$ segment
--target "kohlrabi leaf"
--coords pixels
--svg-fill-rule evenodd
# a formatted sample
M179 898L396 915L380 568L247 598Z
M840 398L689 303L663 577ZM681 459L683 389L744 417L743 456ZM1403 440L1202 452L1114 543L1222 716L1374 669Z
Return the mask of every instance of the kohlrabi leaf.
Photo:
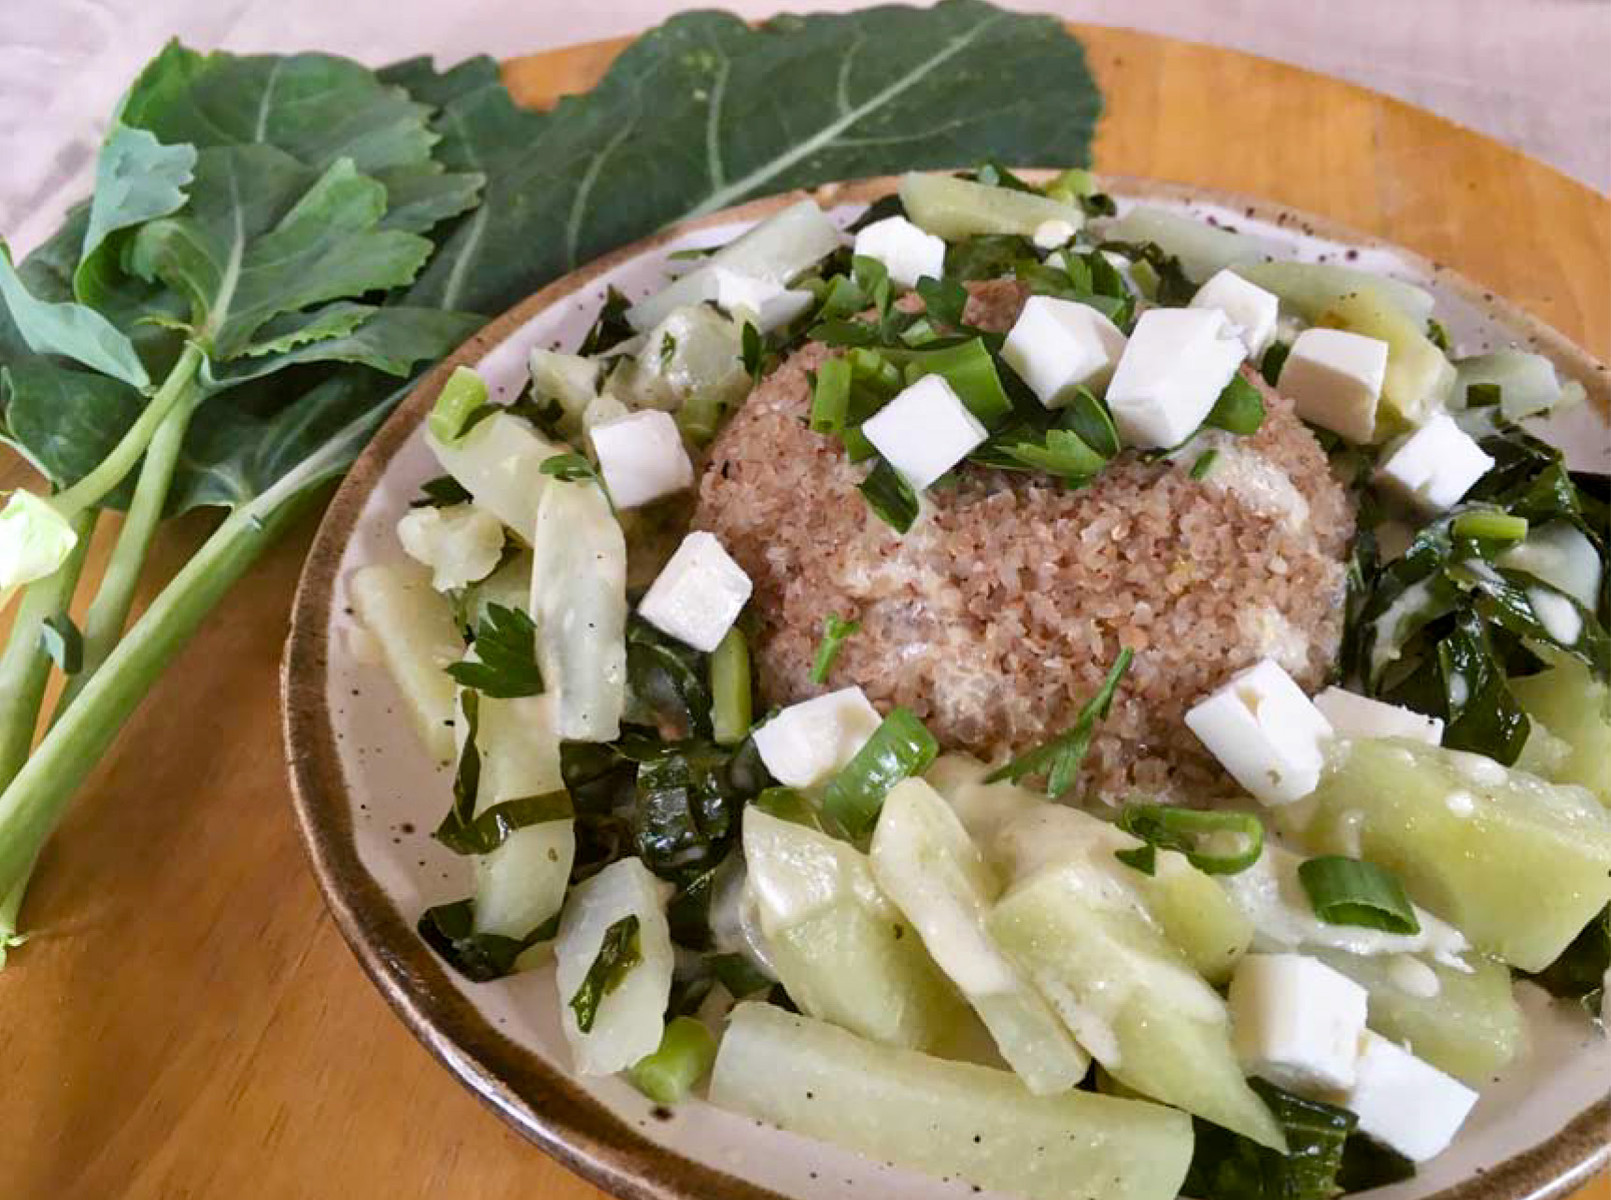
M291 366L322 362L345 362L361 364L393 376L405 376L416 363L439 358L451 351L483 323L479 317L433 309L404 306L369 308L370 315L349 331L308 341L285 348L239 357L213 370L208 377L215 386L229 386L268 375ZM347 305L356 310L367 306Z
M387 210L380 227L415 233L426 233L442 222L460 215L476 206L485 178L477 172L445 172L437 163L433 162L386 169L374 174L387 190Z
M435 127L445 135L437 154L452 169L486 172L490 180L482 206L456 227L413 290L413 302L490 313L502 310L543 282L658 227L760 195L837 179L995 160L1011 165L1085 163L1100 101L1079 44L1054 18L1009 13L976 0L944 0L932 9L885 6L846 14L778 17L754 27L729 13L695 12L678 15L628 46L591 94L563 100L551 113L521 112L482 67L439 87L448 95ZM416 62L394 69L392 76L433 101L429 72ZM1004 61L1012 64L1010 84L1001 74Z
M4 439L58 487L67 487L89 473L109 452L138 417L143 406L141 395L125 384L103 375L59 366L32 355L0 370L0 396L5 406ZM110 505L119 507L129 492L126 485L107 498Z
M266 145L211 148L200 153L190 203L182 213L144 224L131 243L130 265L141 278L160 279L190 299L192 331L215 363L226 362L246 349L259 329L272 318L323 302L408 284L430 253L431 242L414 234L377 228L385 210L385 188L375 180L358 173L350 159L341 159L317 174L279 150Z
M122 239L116 236L146 221L171 214L184 206L196 159L196 149L189 145L163 145L151 132L116 123L103 142L97 162L95 187L79 263L73 277L74 294L80 302L97 305L116 284L120 271L116 256Z
M13 264L7 247L0 241L0 291L16 333L32 353L69 359L141 390L150 385L149 376L130 340L94 308L68 300L52 302L33 295Z
M255 144L273 146L308 166L322 171L344 158L366 173L428 161L435 138L428 125L430 109L400 88L382 83L373 72L353 60L320 54L237 56L224 53L200 54L171 42L135 82L124 102L121 118L125 124L149 130L167 145L190 144L200 149Z

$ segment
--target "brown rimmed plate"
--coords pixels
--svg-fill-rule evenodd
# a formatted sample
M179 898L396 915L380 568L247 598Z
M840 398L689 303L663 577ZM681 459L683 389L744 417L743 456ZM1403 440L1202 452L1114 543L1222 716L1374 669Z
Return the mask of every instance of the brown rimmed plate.
M648 1200L826 1200L854 1193L894 1200L976 1195L970 1187L891 1168L691 1102L668 1117L618 1079L584 1080L571 1074L556 1015L558 999L547 968L480 986L460 979L426 948L412 928L424 907L469 894L468 865L429 839L448 796L448 775L424 753L383 671L369 662L346 599L346 581L356 567L400 556L392 529L422 481L439 473L420 435L420 425L453 365L475 364L503 400L521 390L530 347L577 345L611 284L636 297L663 283L672 251L723 242L800 195L796 192L717 213L624 248L548 286L486 327L421 384L379 432L347 477L324 518L299 586L282 673L284 730L296 811L321 888L347 941L392 1008L439 1060L515 1128L564 1163L616 1196ZM1529 1053L1488 1090L1455 1147L1413 1181L1370 1194L1383 1200L1543 1200L1566 1195L1611 1160L1611 1045L1576 1012L1522 988L1532 1031ZM1600 366L1553 330L1453 273L1415 255L1319 219L1249 198L1139 180L1110 178L1104 184L1114 196L1209 216L1266 239L1279 257L1338 259L1403 278L1435 292L1440 318L1464 354L1513 344L1540 351L1589 389L1590 401L1552 423L1545 433L1590 469L1611 470L1611 384ZM887 179L824 187L816 199L845 223L895 184Z

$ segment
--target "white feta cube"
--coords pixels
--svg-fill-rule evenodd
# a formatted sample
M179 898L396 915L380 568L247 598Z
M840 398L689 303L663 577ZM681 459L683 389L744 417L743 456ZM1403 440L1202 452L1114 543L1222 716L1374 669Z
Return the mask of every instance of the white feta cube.
M691 487L694 481L693 467L673 416L660 410L645 410L592 426L590 436L608 492L618 510L635 508Z
M1243 278L1230 268L1220 270L1198 289L1190 302L1190 307L1212 309L1222 312L1245 346L1250 357L1260 358L1274 338L1279 317L1279 299L1275 294Z
M1451 1143L1479 1097L1477 1092L1387 1039L1367 1030L1362 1039L1353 1086L1332 1092L1326 1099L1350 1109L1359 1119L1358 1130L1418 1163L1440 1155Z
M1424 509L1439 513L1453 507L1494 464L1494 460L1446 414L1439 413L1394 449L1378 469L1378 481Z
M728 312L753 321L759 332L764 334L789 323L810 307L814 297L808 291L787 289L781 283L745 275L720 266L712 266L705 275L705 298L713 301Z
M786 707L754 731L755 746L768 771L785 787L808 788L825 782L852 760L883 720L859 687L849 687Z
M714 535L707 532L690 532L648 589L638 607L639 614L657 629L703 652L713 651L734 623L752 592L752 582L742 568L731 558Z
M406 554L432 570L432 588L444 592L454 590L485 577L495 569L503 554L505 539L503 524L496 516L472 504L465 503L440 508L429 506L413 509L397 523L397 536Z
M1443 720L1332 686L1314 697L1314 705L1328 721L1337 735L1350 738L1407 738L1435 746L1440 744L1444 725Z
M946 248L944 240L926 232L905 218L894 216L874 222L858 231L854 240L853 255L875 259L883 264L893 281L910 289L923 277L938 279L942 276Z
M1234 675L1230 680L1186 712L1185 723L1243 788L1265 805L1275 806L1299 800L1313 791L1319 781L1326 743L1333 737L1332 726L1285 671L1269 658Z
M1387 342L1342 330L1310 327L1299 334L1280 372L1278 390L1292 400L1299 416L1356 443L1368 443L1373 435L1389 352Z
M1100 392L1108 383L1127 343L1125 336L1104 314L1086 304L1045 296L1031 296L1002 344L1002 357L1048 409L1067 406L1076 388L1084 386Z
M1368 994L1363 987L1315 958L1297 954L1252 954L1240 961L1228 992L1236 1051L1245 1071L1302 1095L1353 1087L1356 1077L1356 1063L1367 1020Z
M938 375L927 375L908 387L860 426L868 440L914 489L924 490L986 440L989 433L963 403L947 380Z
M1137 322L1108 385L1106 399L1121 439L1129 445L1145 448L1176 447L1198 429L1246 356L1246 349L1218 309L1153 309L1144 312Z
M1042 222L1035 227L1032 237L1033 244L1039 249L1047 251L1058 249L1072 240L1077 232L1076 225L1063 219L1054 218Z

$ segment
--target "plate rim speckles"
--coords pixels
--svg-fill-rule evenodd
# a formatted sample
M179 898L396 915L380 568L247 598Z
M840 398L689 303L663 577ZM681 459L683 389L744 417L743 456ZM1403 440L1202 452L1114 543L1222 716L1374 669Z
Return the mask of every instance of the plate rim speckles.
M615 269L701 230L759 219L809 194L827 207L865 202L892 190L897 180L882 177L756 200L674 228L614 252L554 282L485 327L425 378L376 435L335 495L324 518L299 581L281 674L283 731L295 813L319 885L346 941L390 1006L428 1049L509 1124L558 1160L604 1189L627 1200L784 1200L782 1194L667 1148L637 1131L563 1071L520 1046L485 1016L413 930L414 913L403 913L359 858L355 804L339 748L341 717L331 705L329 659L343 557L370 498L395 458L409 444L453 367L479 363L543 313L585 294ZM1386 242L1283 206L1228 192L1125 177L1104 177L1103 185L1118 197L1177 205L1200 205L1359 248L1390 251L1413 272L1482 313L1585 385L1595 412L1611 413L1611 379L1604 367L1551 327L1443 266ZM1609 1091L1544 1141L1427 1200L1545 1200L1566 1194L1611 1160L1611 1096Z

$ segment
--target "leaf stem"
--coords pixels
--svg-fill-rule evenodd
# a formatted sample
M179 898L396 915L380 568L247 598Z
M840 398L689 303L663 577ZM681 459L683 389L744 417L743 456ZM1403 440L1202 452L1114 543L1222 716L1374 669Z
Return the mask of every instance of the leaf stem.
M125 478L139 460L171 411L185 400L195 388L197 374L204 357L201 347L191 342L186 348L151 401L109 454L84 477L51 498L52 505L64 516L70 517L97 504Z
M7 894L19 883L80 785L104 755L118 732L218 601L299 514L315 492L310 486L267 506L249 505L228 517L138 619L0 796L0 894Z
M149 549L164 512L178 458L194 411L204 395L199 388L191 387L158 428L143 459L135 491L116 542L86 616L83 634L83 657L81 670L69 679L52 719L58 721L113 649L124 630Z

